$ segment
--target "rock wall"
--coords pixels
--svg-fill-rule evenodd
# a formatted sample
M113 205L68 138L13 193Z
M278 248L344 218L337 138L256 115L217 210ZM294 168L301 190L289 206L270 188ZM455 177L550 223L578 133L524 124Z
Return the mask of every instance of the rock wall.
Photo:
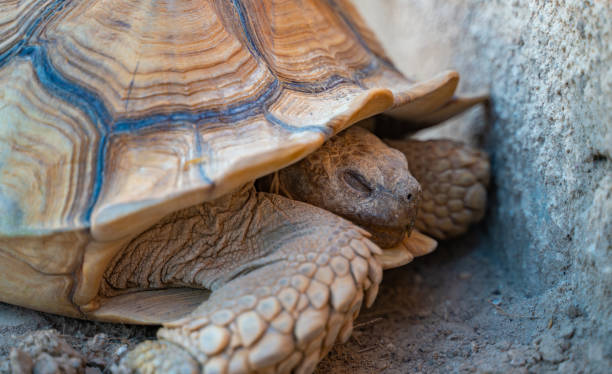
M488 124L482 109L470 112L442 128L423 136L450 136L481 145L490 151L494 176L485 243L522 283L526 294L543 294L555 287L553 311L573 310L576 305L598 326L601 337L612 333L612 2L605 0L515 0L511 1L491 0L355 0L357 6L383 43L388 53L406 75L420 79L428 78L443 69L455 69L461 73L460 93L489 91L492 101Z

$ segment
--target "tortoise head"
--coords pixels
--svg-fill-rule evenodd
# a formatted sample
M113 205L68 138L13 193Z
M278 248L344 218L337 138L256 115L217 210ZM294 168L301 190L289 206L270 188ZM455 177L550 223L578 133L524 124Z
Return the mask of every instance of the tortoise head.
M415 178L410 174L405 156L400 152L386 145L378 138L364 128L354 126L330 139L319 149L303 160L278 172L277 184L281 192L291 198L312 204L337 214L363 227L372 234L372 240L383 248L389 248L397 244L413 227L422 190ZM268 178L268 182L272 183L272 178Z

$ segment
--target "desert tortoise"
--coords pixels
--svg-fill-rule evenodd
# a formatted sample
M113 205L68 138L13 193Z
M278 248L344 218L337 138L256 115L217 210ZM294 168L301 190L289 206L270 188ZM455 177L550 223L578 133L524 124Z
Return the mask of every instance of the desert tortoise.
M294 163L317 149L328 139L361 119L394 108L416 121L459 111L471 102L451 98L459 76L451 71L421 84L407 79L395 69L348 1L262 1L35 0L0 2L0 275L0 301L78 318L139 323L166 323L159 333L160 341L143 343L125 359L125 366L148 371L267 372L311 371L336 340L346 340L363 299L372 304L381 278L381 265L373 255L382 253L366 231L322 209L254 189L252 181ZM413 221L414 208L404 208L403 219ZM399 182L402 199L412 194Z

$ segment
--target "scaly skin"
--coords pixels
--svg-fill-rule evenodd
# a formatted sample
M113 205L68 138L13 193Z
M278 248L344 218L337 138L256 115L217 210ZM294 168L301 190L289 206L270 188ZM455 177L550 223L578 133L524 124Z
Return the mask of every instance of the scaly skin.
M438 239L449 239L460 235L466 232L470 225L482 219L486 208L486 196L490 173L490 164L486 154L461 143L448 140L442 140L420 141L412 140L386 140L387 144L399 150L406 156L410 171L420 183L423 191L421 204L418 212L415 228Z
M465 233L471 225L483 217L486 206L486 190L489 179L489 162L486 154L461 143L448 140L421 141L415 140L387 140L383 142L363 127L352 127L331 139L315 152L300 162L278 171L275 175L264 178L259 184L262 189L283 194L288 197L315 205L348 219L364 228L373 234L372 240L382 248L394 247L406 232L413 227L438 239L448 239ZM415 223L414 218L418 209Z
M381 254L380 249L367 239L368 233L343 219L316 207L271 194L259 192L249 186L215 201L172 214L131 243L115 260L106 273L105 294L112 294L123 290L188 284L213 290L211 297L189 316L165 325L158 333L159 341L142 343L122 360L122 370L145 373L286 373L291 372L310 373L336 341L347 341L363 300L369 305L374 301L382 275L382 269L372 254ZM170 232L170 238L180 239L180 243L157 243L152 239L161 232Z
M366 129L355 126L344 131L327 141L324 145L300 162L280 170L275 175L264 178L258 185L261 190L282 194L287 197L317 206L347 219L365 229L372 234L372 241L382 248L389 248L398 244L413 227L421 195L421 191L418 181L409 173L405 155L387 145Z
M485 189L488 179L488 161L482 153L450 141L389 141L390 147L362 128L353 128L332 139L307 159L261 181L258 187L270 189L275 182L278 191L292 198L256 191L251 185L211 203L192 207L172 214L131 242L107 269L101 293L108 297L129 290L180 286L203 287L213 291L211 297L186 318L166 324L157 334L160 340L141 344L124 358L121 368L144 373L310 373L335 342L347 340L364 297L368 305L374 301L382 275L380 265L372 255L381 251L366 238L367 233L330 212L292 200L301 199L351 219L374 233L378 242L395 241L395 233L403 234L411 229L421 189L408 171L406 157L416 177L424 184L425 206L417 221L418 227L440 238L465 232L469 223L482 217L485 204ZM379 222L390 222L381 231ZM440 214L434 221L427 215ZM158 237L171 238L160 242Z

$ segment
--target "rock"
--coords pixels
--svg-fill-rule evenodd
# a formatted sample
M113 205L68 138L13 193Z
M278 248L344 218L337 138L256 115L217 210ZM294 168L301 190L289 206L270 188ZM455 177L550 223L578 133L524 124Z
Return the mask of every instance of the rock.
M558 340L551 333L547 333L540 338L536 340L535 344L538 351L541 355L542 360L547 361L553 363L558 363L563 361L567 359L567 358L564 354L565 349L562 345L563 342Z
M100 333L93 336L95 337L89 339L86 343L86 350L87 362L91 365L95 365L103 367L107 365L107 355L106 348L108 344L109 340L107 334Z
M578 317L582 316L583 313L582 312L578 305L574 304L572 304L568 306L567 310L567 314L570 318L574 319Z
M573 336L575 332L575 328L572 326L568 324L566 324L562 326L559 331L559 336L566 339L571 339Z
M45 352L44 352L37 356L36 362L33 369L33 374L55 374L60 373L60 367L56 361L52 356Z
M526 365L527 359L525 355L524 352L521 351L517 349L510 349L507 353L508 361L511 366L518 367Z
M20 339L17 347L11 355L11 365L21 367L29 365L29 361L33 363L31 371L25 373L42 374L54 374L58 373L75 374L80 374L85 372L85 359L80 353L76 351L64 340L60 337L58 332L54 330L39 330L28 334ZM15 365L13 358L15 357Z
M88 340L86 344L88 349L92 351L98 351L104 349L104 345L105 345L108 338L107 334L102 333L98 333L100 334L97 334L92 338Z
M32 358L26 353L16 348L12 348L9 356L11 372L14 374L29 374L32 372L34 364Z
M470 348L472 353L476 353L480 350L480 346L475 342L471 342Z
M504 352L508 351L511 347L512 345L509 341L505 340L502 340L496 344L496 346L500 351Z
M122 357L128 350L128 346L126 345L122 345L116 350L115 355L117 357Z

